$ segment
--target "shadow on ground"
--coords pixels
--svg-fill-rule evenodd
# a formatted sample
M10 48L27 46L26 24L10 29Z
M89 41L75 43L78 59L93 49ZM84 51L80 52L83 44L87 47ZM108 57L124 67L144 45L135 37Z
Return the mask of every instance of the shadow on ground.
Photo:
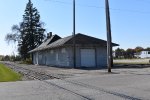
M150 64L114 64L112 68L113 69L118 69L125 68L129 69L131 68L134 69L132 68L139 69L146 68L150 68ZM107 66L103 67L94 67L96 68L90 67L80 67L74 68L66 67L52 66L50 66L56 68L69 69L73 69L86 70L105 70L106 69L107 71Z
M146 68L150 68L150 64L114 64L113 69L127 68L129 69L131 68L134 69L132 68L139 69Z

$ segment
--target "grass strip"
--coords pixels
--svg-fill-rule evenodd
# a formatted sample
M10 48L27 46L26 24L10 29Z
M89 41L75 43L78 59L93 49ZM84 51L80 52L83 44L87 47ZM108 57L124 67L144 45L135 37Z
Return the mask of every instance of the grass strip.
M21 80L21 75L20 74L15 72L11 69L9 68L5 65L0 63L0 82L6 82L19 81Z

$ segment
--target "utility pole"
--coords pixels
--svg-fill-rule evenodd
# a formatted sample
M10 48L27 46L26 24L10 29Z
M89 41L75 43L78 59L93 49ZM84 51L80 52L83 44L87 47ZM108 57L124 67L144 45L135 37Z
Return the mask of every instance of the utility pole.
M76 68L76 43L75 34L76 30L75 32L76 27L76 25L75 27L76 23L75 20L76 22L75 16L76 12L75 14L76 10L75 3L75 0L73 0L73 59L74 63L73 61L74 65L74 68Z
M110 16L109 5L109 1L107 0L105 0L106 16L106 20L107 34L107 60L108 72L111 72L111 68L113 64L112 51L112 42L111 31L111 27Z

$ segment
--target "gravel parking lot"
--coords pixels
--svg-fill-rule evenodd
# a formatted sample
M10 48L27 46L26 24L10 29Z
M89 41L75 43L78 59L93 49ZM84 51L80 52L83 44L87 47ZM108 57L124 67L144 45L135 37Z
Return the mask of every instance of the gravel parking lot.
M33 65L20 64L12 62L2 62L12 69L17 72L22 74L23 76L23 80L40 80L57 79L61 79L72 78L81 77L90 76L101 75L105 75L107 73L107 69L93 69L95 70L87 69L75 69L61 68L51 67L47 66ZM148 64L130 64L116 64L118 65L114 65L114 67L112 69L113 73L122 74L136 74L149 73L149 70L145 70L149 68L150 68L150 65Z

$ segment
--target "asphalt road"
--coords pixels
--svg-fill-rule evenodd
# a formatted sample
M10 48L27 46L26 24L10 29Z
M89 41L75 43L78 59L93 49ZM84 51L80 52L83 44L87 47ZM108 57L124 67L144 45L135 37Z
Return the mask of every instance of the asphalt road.
M95 74L91 73L93 74L88 73L88 75L82 75L79 77L74 77L63 79L56 79L41 81L37 80L31 81L24 81L16 82L4 83L0 83L0 100L150 100L150 68L145 68L141 69L114 69L113 72L115 73L110 74L104 73L103 69Z

